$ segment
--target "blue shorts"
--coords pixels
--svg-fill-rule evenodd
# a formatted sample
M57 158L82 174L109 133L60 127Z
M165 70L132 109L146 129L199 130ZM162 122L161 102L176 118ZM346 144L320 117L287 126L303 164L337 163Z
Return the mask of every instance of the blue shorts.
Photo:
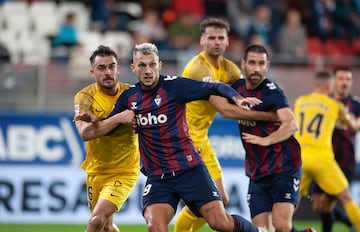
M301 174L301 168L292 172L288 172L264 177L258 180L254 181L250 181L249 186L247 200L250 208L251 218L252 218L261 213L267 212L271 212L274 203L283 202L287 202L296 205L299 199L299 194Z
M143 212L147 206L158 203L166 203L173 206L175 213L179 202L181 198L185 203L197 217L201 217L199 210L205 204L212 201L217 200L221 201L221 197L216 186L214 181L211 178L204 164L200 164L190 169L183 170L176 172L167 173L162 175L148 177L146 183L143 194Z

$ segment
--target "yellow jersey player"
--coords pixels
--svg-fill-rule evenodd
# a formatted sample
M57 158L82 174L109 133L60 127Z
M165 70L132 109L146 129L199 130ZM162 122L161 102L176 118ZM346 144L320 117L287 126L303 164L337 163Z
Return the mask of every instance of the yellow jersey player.
M86 177L87 197L91 215L86 230L87 232L100 231L108 231L115 232L120 231L113 222L113 214L120 209L135 186L138 179L140 170L139 165L140 157L138 147L138 140L131 124L135 114L131 111L127 111L118 117L119 127L110 134L106 136L99 136L100 129L98 123L90 121L78 120L75 121L77 129L83 140L87 141L86 148L86 158L80 167L86 171ZM129 87L129 84L117 82L116 77L120 70L117 60L117 55L111 48L100 45L92 54L90 58L91 67L90 73L95 79L96 83L90 85L79 91L74 98L75 112L75 118L79 115L85 112L90 112L101 118L106 118L112 111L115 103L121 93Z
M299 129L295 135L301 146L303 167L302 180L300 186L300 194L307 197L311 181L314 179L321 189L328 194L336 196L337 199L344 208L357 231L360 231L360 210L350 194L348 181L335 160L332 145L332 135L337 121L343 124L347 124L351 125L352 122L346 114L344 106L328 96L332 89L333 76L329 72L323 71L318 71L315 77L315 87L312 93L298 98L294 104L294 114L299 125ZM320 193L313 193L311 197L314 210L321 207L319 205L321 195Z
M229 44L228 34L230 30L229 23L221 19L213 18L208 18L200 23L200 28L201 36L200 41L203 51L190 60L184 69L182 76L201 81L212 82L221 82L227 84L231 84L241 77L241 73L239 67L231 61L223 57L223 53ZM196 147L201 153L210 174L212 178L216 183L223 201L226 206L229 198L225 188L222 171L214 150L210 143L208 136L208 131L216 114L217 110L210 102L203 100L194 101L186 104L187 109L186 116L190 135ZM190 210L185 206L179 215L175 225L175 232L188 231L195 231L205 224L205 219L196 217L192 214Z

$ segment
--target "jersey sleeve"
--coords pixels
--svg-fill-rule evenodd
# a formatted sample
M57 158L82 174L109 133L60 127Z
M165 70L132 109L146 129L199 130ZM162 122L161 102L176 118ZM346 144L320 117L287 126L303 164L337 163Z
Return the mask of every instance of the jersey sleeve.
M272 90L274 91L271 98L272 104L273 105L275 110L280 110L278 109L290 107L287 99L282 89L280 88L275 84L273 83L275 85L276 85L276 89ZM270 91L272 87L270 87L268 86L270 89ZM272 84L270 85L271 86Z
M176 81L176 88L177 94L181 100L180 101L185 103L196 100L208 100L211 95L216 95L224 97L231 101L234 96L238 95L238 93L228 85L220 83L214 83L198 81L186 78L179 77ZM186 90L186 93L183 91Z
M80 92L76 94L74 98L74 107L75 113L76 115L83 112L88 111L93 112L93 104L94 100L92 96L91 95L84 92Z
M109 117L110 117L127 109L128 96L127 95L128 91L124 91L119 97L115 103L114 108L110 114Z

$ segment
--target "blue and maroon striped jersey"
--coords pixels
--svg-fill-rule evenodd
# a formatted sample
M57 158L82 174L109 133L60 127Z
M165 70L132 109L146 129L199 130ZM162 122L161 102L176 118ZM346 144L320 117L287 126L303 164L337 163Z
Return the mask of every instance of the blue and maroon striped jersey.
M246 168L246 174L253 180L257 180L262 177L284 172L297 170L301 165L301 159L300 146L296 139L292 136L284 141L266 147L248 143L242 140L246 153L246 160L245 164ZM266 78L256 89L251 90L247 90L245 84L245 79L238 79L232 86L239 94L245 97L257 97L264 102L251 108L254 110L261 111L275 111L285 107L289 107L288 101L283 92L276 83L275 83ZM240 133L245 132L264 137L274 132L279 128L279 124L273 122L244 120L239 120L238 123Z
M153 89L149 91L143 91L138 83L126 90L119 98L111 115L122 111L126 109L130 109L134 111L137 119L137 132L139 135L139 143L142 165L142 171L146 176L159 175L165 173L187 169L195 166L202 162L201 156L194 146L188 132L188 128L185 115L186 109L186 103L195 100L207 100L212 95L219 95L230 99L234 96L239 94L229 86L223 84L217 83L202 82L191 79L167 75L169 76L160 76L158 85Z
M348 129L348 127L337 123L333 133L332 141L335 158L341 168L345 174L353 174L355 170L355 140L356 132L352 130ZM360 100L353 96L349 95L348 97L342 100L342 102L347 110L347 111L352 113L356 117L360 117Z

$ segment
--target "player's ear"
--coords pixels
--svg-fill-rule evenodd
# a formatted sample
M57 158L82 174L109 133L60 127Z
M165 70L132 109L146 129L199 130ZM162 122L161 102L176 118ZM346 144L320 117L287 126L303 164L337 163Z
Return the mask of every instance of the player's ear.
M92 68L90 68L89 72L92 77L94 77L94 69Z
M265 71L266 73L269 69L270 65L270 61L269 60L266 64L266 68Z
M130 66L131 71L134 73L135 73L135 69L134 71L135 67L133 63L131 63Z
M245 69L245 60L243 59L241 59L240 63L242 71L243 70Z

